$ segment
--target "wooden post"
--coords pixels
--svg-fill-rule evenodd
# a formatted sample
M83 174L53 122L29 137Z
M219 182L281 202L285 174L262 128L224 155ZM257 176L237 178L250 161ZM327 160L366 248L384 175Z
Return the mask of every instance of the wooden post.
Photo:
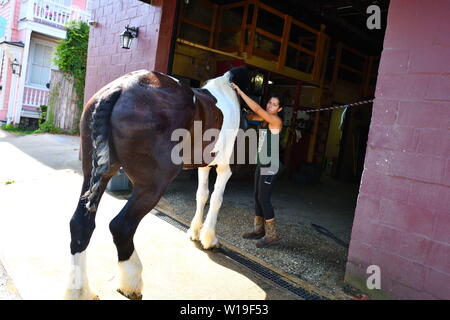
M296 114L300 107L300 99L302 86L302 82L300 81L296 81L295 93L293 110L291 118L290 130L295 130L295 126ZM292 165L291 158L292 150L294 143L293 134L291 134L288 140L288 142L284 152L284 158L285 172L291 177L290 173L292 172Z
M252 19L252 22L250 30L250 35L247 53L247 58L251 58L253 54L254 45L255 39L255 35L257 22L258 14L258 1L256 0L254 2L253 0L254 7Z
M241 30L239 48L239 55L241 55L245 50L245 41L247 29L247 24L249 8L249 3L248 1L245 5L244 10L243 17L241 25Z
M216 28L218 13L219 6L216 4L215 3L213 7L214 9L214 10L211 28L210 32L209 43L209 47L214 48L215 46L215 39L217 39L216 34L217 26Z
M334 67L331 84L330 85L330 90L332 94L334 94L334 90L338 77L339 70L340 68L342 53L342 44L340 41L337 46L336 53L336 57Z
M284 15L284 22L283 33L281 43L279 58L278 60L277 69L281 69L283 68L285 64L287 51L288 47L290 31L292 21L292 17L288 15Z
M312 78L315 82L319 80L321 76L323 63L323 59L325 56L325 52L326 48L325 44L326 40L325 30L326 26L322 24L320 28L320 32L318 34L316 44L316 50L314 60L314 64L312 72Z

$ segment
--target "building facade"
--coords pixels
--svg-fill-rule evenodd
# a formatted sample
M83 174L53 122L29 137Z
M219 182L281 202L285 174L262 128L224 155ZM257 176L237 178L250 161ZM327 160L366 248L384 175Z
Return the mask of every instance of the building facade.
M71 20L89 21L90 15L87 9L88 0L2 0L0 4L0 29L1 71L0 84L1 88L0 95L0 122L18 124L22 121L26 123L31 119L37 119L40 113L39 106L47 104L48 100L49 85L51 70L56 68L52 61L56 45L58 41L65 38L66 34L64 27L65 23Z

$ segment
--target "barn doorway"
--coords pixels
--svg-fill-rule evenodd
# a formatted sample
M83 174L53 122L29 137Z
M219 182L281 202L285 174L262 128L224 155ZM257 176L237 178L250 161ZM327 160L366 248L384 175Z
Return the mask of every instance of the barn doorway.
M227 187L217 229L222 238L252 255L288 273L333 292L345 289L344 276L354 214L362 174L372 111L372 103L351 107L342 107L319 112L308 111L334 105L344 106L355 102L373 99L379 63L387 20L388 0L344 0L232 1L193 0L180 2L171 74L192 87L200 87L204 81L222 74L231 67L245 64L258 70L253 81L258 84L250 94L262 106L272 94L282 95L284 99L282 145L280 153L285 169L273 195L273 202L284 243L277 248L262 251L255 248L254 244L242 239L239 235L250 227L253 215L253 167L249 165L234 173ZM172 185L165 196L174 206L174 212L186 221L190 221L195 213L196 172L184 172ZM379 7L381 29L368 30L366 9L371 5Z

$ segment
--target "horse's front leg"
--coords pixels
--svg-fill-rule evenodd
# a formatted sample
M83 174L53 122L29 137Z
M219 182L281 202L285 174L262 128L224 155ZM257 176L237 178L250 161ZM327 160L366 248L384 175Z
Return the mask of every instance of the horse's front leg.
M198 187L196 195L196 201L197 205L195 214L190 226L188 233L190 239L194 241L199 240L200 232L203 224L204 208L209 196L208 180L210 169L210 167L202 167L198 169Z
M71 262L68 286L65 295L65 299L76 300L87 300L98 299L97 295L92 292L89 285L86 267L86 250L90 241L93 232L95 228L95 222L96 212L88 212L86 207L87 199L80 198L78 204L77 208L70 222L71 241L70 245L71 251ZM82 190L82 194L89 188L89 177L85 177ZM102 193L107 182L101 184L100 193Z
M215 226L216 228L217 217L222 203L224 190L228 181L231 176L231 170L228 164L226 165L218 165L216 169L217 174L217 178L215 183L214 190L211 196L209 210L207 216L200 234L200 240L204 249L209 249L218 246L218 241L216 237Z

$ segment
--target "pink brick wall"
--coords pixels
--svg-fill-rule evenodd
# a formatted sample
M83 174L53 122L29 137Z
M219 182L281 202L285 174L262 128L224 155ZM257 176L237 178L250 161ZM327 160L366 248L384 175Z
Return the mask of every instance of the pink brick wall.
M346 272L346 280L356 284L354 274L367 278L366 269L371 264L381 267L381 290L395 298L406 299L450 299L450 72L450 0L425 1L391 0L388 16L388 23L380 66L364 171L358 198Z
M72 0L72 7L82 10L86 10L86 8L87 0Z
M132 0L115 1L111 0L101 0L92 2L92 20L98 22L98 27L91 27L89 44L85 94L85 101L106 84L115 79L129 72L141 69L155 70L163 72L167 72L168 59L175 13L176 0L163 0L154 1L154 6L140 1ZM133 40L131 49L122 49L120 45L120 35L128 24L135 27L139 27L139 33L138 38Z

